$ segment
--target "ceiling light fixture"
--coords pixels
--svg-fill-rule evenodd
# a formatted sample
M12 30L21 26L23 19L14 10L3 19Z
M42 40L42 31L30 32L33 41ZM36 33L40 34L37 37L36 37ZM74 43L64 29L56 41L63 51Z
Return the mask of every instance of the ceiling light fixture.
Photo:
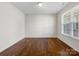
M38 5L40 7L42 7L43 3L41 2L39 2Z
M62 5L65 5L65 3L62 3Z

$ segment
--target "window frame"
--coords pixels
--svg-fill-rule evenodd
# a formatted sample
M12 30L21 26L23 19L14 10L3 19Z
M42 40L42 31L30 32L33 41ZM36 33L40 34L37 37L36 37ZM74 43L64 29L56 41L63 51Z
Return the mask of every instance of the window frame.
M72 34L70 35L64 32L64 15L68 14L70 11L71 15L70 18L71 16L70 21L73 22L73 14L75 10L79 8L79 5L76 6L67 11L61 15L61 32L62 34L71 38L79 40L79 36L77 37L73 35L73 24L72 25L72 31L71 32ZM79 25L79 24L78 23L78 25ZM79 35L79 34L78 33L78 35Z

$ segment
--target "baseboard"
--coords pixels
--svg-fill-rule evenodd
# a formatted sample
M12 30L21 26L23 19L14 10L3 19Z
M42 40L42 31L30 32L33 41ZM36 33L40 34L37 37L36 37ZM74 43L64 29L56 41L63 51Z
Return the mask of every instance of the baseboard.
M58 38L56 37L24 37L27 38Z

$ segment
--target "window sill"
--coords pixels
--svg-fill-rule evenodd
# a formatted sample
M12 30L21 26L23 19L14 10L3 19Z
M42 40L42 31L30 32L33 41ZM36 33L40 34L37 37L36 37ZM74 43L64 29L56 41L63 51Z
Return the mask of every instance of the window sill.
M61 33L64 35L74 39L79 40L79 38L69 35L65 33Z

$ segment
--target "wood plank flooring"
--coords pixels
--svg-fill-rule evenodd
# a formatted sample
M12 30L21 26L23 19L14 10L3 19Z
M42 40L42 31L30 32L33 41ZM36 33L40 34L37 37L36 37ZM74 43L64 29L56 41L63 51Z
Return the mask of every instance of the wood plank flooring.
M0 53L0 56L79 56L79 53L73 49L63 42L56 38L26 38L22 40L10 47L4 51Z

